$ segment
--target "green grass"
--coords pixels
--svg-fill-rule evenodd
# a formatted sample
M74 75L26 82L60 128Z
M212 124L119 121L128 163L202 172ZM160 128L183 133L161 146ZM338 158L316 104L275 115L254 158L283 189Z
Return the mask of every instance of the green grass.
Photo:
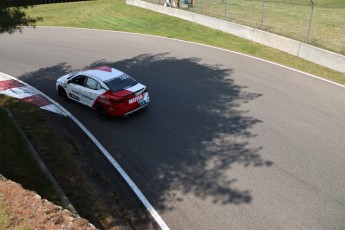
M5 205L1 197L1 193L0 196L0 228L1 230L5 229L20 230L28 230L32 229L26 226L18 226L14 228L9 228L9 227L11 223L11 219L10 214Z
M16 128L8 116L5 110L1 108L3 103L5 102L5 96L0 95L0 158L0 173L7 178L15 181L23 185L25 188L36 191L42 196L59 204L59 198L52 185L42 172L30 152L28 147ZM23 105L25 111L31 112L37 109L30 106Z
M39 192L50 198L55 199L57 194L52 191L53 188L50 183L45 177L32 157L25 142L21 137L11 120L9 118L6 111L0 107L0 157L0 173L5 176L14 180L22 182L25 186L33 188L30 183L32 183L40 187ZM10 213L6 207L0 193L0 229L9 229L11 222ZM19 226L11 229L16 230L30 230L30 228L23 226ZM0 97L0 104L2 100Z
M209 28L179 19L125 4L124 0L100 0L96 1L75 2L43 5L39 5L28 10L27 13L32 16L42 16L44 20L37 25L89 28L133 32L147 34L157 35L165 37L174 38L210 45L235 51L251 55L288 66L303 71L310 73L341 84L345 84L345 74L320 66L280 51Z
M8 225L9 227L10 221L10 217L8 211L5 206L2 199L1 200L1 195L0 197L0 229L5 229Z

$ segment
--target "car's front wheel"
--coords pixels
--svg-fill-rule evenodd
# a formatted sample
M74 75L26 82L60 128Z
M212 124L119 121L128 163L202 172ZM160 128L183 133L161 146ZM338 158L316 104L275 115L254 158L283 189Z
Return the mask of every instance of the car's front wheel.
M62 99L64 101L68 100L68 97L66 91L61 87L59 87L58 90L58 94L61 100Z
M100 119L103 120L107 120L109 117L109 115L105 108L101 105L98 105L96 108L96 110Z

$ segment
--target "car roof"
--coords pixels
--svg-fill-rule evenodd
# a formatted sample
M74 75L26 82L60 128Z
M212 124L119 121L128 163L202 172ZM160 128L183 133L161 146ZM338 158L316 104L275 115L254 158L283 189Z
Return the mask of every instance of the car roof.
M110 67L104 66L99 66L101 67L97 67L80 72L79 74L83 74L91 76L93 76L104 82L112 79L124 74L124 73L116 69Z

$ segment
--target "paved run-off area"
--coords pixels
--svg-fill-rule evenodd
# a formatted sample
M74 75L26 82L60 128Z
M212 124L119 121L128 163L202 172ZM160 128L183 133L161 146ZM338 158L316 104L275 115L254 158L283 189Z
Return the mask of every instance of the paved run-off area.
M126 119L113 119L107 122L99 121L94 111L73 102L62 104L83 123L101 142L126 171L163 218L171 229L345 229L345 172L343 168L345 163L344 124L345 105L344 88L289 69L237 54L199 45L155 37L113 32L56 28L39 28L35 30L25 30L23 34L6 35L0 36L0 70L31 84L54 99L58 100L55 90L55 79L70 71L96 65L107 65L123 70L148 86L153 101L148 108Z

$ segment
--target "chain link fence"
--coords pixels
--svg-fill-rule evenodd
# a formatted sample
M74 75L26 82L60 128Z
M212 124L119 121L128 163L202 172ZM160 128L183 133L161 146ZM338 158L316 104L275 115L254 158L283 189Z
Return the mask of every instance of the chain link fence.
M174 1L176 7L189 11L218 18L259 29L280 35L341 54L345 56L345 0L166 0L169 1ZM164 5L165 0L145 0L156 4Z

